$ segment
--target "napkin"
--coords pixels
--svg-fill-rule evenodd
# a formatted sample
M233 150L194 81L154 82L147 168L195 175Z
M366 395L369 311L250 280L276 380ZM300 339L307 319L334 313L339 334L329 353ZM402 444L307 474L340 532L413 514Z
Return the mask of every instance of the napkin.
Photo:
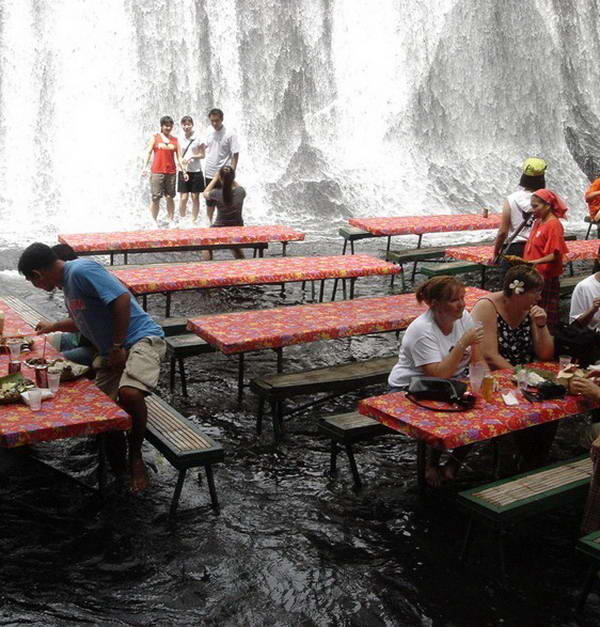
M43 401L54 397L54 394L48 389L42 389L42 397L41 399L43 403ZM22 394L21 392L21 397L26 405L30 406L29 392L23 392Z

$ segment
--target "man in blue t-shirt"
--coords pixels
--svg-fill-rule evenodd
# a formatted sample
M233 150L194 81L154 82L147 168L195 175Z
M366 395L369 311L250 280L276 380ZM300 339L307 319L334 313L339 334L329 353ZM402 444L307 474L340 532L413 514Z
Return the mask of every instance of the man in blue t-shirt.
M145 397L157 385L160 372L160 362L165 353L164 333L148 314L144 312L128 290L98 262L84 259L63 262L49 246L36 242L25 249L18 262L18 271L36 287L50 292L58 287L63 289L69 317L56 323L40 322L37 327L38 334L59 331L79 331L92 342L99 353L93 364L96 369L96 384L127 411L132 418L132 429L129 435L129 463L132 490L136 492L146 488L148 480L141 452L147 420ZM115 473L122 474L126 469L125 441L122 432L110 432L109 437L109 460Z

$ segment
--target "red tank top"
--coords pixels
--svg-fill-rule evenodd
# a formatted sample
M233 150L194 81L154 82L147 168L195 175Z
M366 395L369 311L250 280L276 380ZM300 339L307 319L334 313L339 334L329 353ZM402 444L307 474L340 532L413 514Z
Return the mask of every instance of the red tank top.
M151 169L151 172L157 174L172 174L176 173L175 156L175 151L177 150L178 144L177 138L172 136L170 137L168 146L172 146L172 148L166 148L161 134L159 133L154 136L154 144L153 146L154 156Z

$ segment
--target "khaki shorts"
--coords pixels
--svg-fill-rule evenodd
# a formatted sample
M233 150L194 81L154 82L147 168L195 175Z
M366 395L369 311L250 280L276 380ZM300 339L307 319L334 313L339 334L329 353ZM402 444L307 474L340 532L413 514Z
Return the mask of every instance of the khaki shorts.
M176 194L176 174L161 174L151 173L150 183L152 199L155 200L159 199L164 196L174 198Z
M164 338L150 336L141 339L129 349L127 360L123 369L115 370L107 367L107 361L105 357L99 356L95 359L93 365L96 370L96 385L112 399L117 401L119 389L123 387L132 387L147 393L151 393L158 383L160 371L160 362L166 352L166 344Z

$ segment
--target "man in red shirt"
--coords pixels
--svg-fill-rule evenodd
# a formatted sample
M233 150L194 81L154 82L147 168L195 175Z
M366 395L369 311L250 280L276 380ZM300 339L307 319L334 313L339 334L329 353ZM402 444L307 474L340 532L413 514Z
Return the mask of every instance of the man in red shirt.
M152 136L148 144L144 166L142 173L143 177L147 175L147 167L153 155L150 182L152 198L150 209L152 217L156 223L160 207L160 200L162 196L166 196L168 218L171 223L174 219L174 199L176 192L176 175L178 166L182 172L184 180L188 181L188 175L181 159L180 147L177 138L171 135L174 123L170 116L163 116L160 120L161 132Z

